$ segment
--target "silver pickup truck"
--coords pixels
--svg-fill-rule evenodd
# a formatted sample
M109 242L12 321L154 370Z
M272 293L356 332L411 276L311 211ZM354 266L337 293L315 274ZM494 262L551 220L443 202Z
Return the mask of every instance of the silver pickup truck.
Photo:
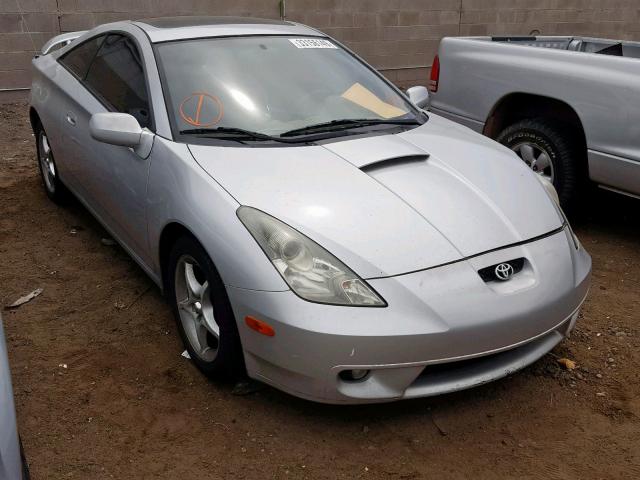
M580 37L477 37L443 38L432 68L430 83L430 108L433 112L465 125L498 141L512 149L533 169L554 182L564 208L572 209L580 200L581 188L590 180L603 188L634 196L640 196L640 43Z

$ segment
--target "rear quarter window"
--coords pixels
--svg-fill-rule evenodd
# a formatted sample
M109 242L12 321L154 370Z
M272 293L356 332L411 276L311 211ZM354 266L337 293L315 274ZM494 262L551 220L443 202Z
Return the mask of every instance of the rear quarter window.
M58 61L74 74L79 79L83 80L85 77L89 68L105 37L105 34L88 40L61 56Z

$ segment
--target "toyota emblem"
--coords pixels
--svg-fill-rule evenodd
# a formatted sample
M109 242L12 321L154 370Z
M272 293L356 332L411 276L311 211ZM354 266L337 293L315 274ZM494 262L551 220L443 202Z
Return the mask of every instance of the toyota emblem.
M510 279L514 273L514 269L512 265L508 263L501 263L495 267L494 273L495 273L497 279L502 281L506 281Z

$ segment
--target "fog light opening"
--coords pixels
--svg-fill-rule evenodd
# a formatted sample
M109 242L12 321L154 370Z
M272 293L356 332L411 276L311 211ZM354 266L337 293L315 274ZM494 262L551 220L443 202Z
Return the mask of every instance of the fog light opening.
M344 381L349 382L356 382L365 380L369 374L371 370L359 369L354 369L352 370L344 370L339 373L339 377Z

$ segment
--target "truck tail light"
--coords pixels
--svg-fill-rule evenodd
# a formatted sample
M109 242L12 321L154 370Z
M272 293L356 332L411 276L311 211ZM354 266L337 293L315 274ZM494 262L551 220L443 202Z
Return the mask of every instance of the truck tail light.
M437 54L434 58L431 69L430 75L429 90L432 92L437 92L438 88L439 79L440 73L440 66L439 57Z

